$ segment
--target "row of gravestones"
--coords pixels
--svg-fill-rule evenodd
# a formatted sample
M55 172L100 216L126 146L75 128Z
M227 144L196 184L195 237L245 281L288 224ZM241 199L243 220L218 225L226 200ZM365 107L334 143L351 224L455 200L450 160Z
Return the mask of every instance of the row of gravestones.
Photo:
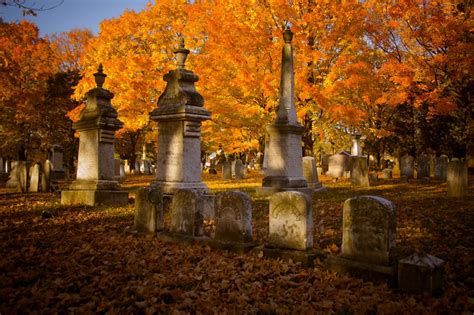
M157 189L148 187L137 191L135 203L136 212L134 222L136 230L143 233L156 233L161 240L177 242L202 241L214 247L240 252L255 251L261 253L266 257L290 259L301 262L304 266L312 266L316 258L322 258L327 268L338 271L348 272L371 280L384 279L393 284L398 282L398 287L404 291L413 293L428 292L432 293L441 287L443 261L433 256L415 254L407 258L398 260L395 256L396 220L396 211L394 205L388 200L373 196L363 196L349 199L344 203L343 218L343 239L341 256L327 257L313 250L313 210L312 199L300 192L291 191L276 193L269 198L269 232L266 244L260 245L254 241L252 233L252 200L247 194L237 191L222 192L215 195L213 204L214 210L215 233L210 239L204 235L203 222L208 195L201 195L198 191L187 189L178 190L170 200ZM164 214L167 210L171 215L170 227L165 227Z
M24 161L11 161L11 169L8 180L6 183L6 188L15 188L17 192L48 192L51 190L52 170L52 164L48 159L42 164L36 163L32 164Z

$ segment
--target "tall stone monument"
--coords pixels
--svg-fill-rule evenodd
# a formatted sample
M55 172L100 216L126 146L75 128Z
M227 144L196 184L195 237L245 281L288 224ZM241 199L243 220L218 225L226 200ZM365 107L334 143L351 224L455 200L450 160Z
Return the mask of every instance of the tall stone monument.
M297 120L294 102L294 77L292 40L293 34L288 27L283 33L284 43L282 50L282 58L279 103L276 114L276 119L273 124L266 127L270 138L267 150L268 160L268 165L265 172L266 176L263 178L262 187L257 188L257 194L263 196L270 195L276 192L285 191L299 191L311 195L313 190L308 187L307 182L303 176L302 165L302 159L301 136L305 128L299 124Z
M352 137L352 144L351 151L351 155L356 156L362 155L362 151L360 143L361 135L359 134L354 134Z
M79 149L76 180L70 185L69 190L61 192L61 204L65 205L80 204L90 205L103 204L126 204L128 200L128 193L120 190L120 184L115 180L114 163L114 149L115 131L122 128L123 123L117 119L117 113L110 103L114 95L103 87L106 76L103 72L102 64L94 75L97 86L86 93L87 102L78 122L73 123L73 129L80 133L79 142Z
M174 51L177 59L177 68L165 74L164 79L167 83L165 90L158 100L157 108L150 113L150 119L158 122L158 145L156 165L156 179L150 184L158 188L165 193L173 194L177 189L195 189L205 193L209 190L201 180L201 143L200 139L201 133L201 122L210 119L211 113L203 107L204 99L196 90L194 83L199 80L198 76L189 70L185 69L185 61L190 51L184 47L184 39L181 38L179 48Z

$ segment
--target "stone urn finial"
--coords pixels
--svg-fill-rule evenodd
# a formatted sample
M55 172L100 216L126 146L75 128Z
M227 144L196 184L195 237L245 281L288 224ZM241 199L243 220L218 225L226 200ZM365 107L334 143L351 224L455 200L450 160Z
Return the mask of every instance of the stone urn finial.
M180 37L179 44L178 48L174 50L177 60L177 68L180 69L184 69L185 67L185 62L187 58L187 56L190 52L191 51L185 48L184 37Z
M290 44L292 40L293 36L293 32L291 31L289 26L287 26L283 33L284 42Z
M97 85L98 88L102 88L105 81L105 79L107 75L103 73L103 67L102 63L99 63L98 69L96 73L94 73L95 81Z

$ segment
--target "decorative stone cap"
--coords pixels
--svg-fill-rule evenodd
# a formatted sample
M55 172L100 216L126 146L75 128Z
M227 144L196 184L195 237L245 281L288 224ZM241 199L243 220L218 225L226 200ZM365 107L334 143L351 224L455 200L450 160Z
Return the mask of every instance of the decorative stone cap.
M287 26L283 33L284 42L288 44L290 44L292 40L293 36L293 33L288 26Z
M103 88L103 85L107 76L103 71L103 66L99 63L98 70L94 75L97 87L90 90L86 93L86 104L85 108L81 113L79 121L73 124L73 129L77 130L92 129L99 127L102 129L115 130L122 128L123 124L117 117L118 115L116 110L112 107L111 100L115 95L111 92Z

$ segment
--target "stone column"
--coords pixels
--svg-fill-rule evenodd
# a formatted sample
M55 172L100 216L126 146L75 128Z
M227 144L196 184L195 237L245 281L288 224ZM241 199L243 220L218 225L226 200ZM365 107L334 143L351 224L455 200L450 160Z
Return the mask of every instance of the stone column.
M185 61L190 51L184 48L184 40L181 39L179 48L174 51L177 59L177 69L168 72L163 78L167 83L165 90L158 100L157 108L150 113L150 119L158 123L158 145L156 165L156 179L150 184L160 189L165 193L173 193L179 189L196 189L202 192L208 192L208 188L201 180L201 167L200 163L201 143L200 139L201 133L201 122L210 119L211 115L209 111L203 107L204 99L196 90L194 85L199 79L197 75L185 68Z
M351 151L351 155L356 156L362 155L362 149L361 151L360 141L361 135L359 134L354 134L352 138L352 144Z
M73 129L77 130L80 134L79 143L79 150L76 180L70 186L68 191L62 191L61 198L61 204L66 205L78 204L95 205L100 203L109 204L126 204L128 201L128 193L120 190L120 186L115 178L114 165L114 149L115 131L123 127L123 123L117 119L117 112L112 106L110 102L114 94L102 87L106 76L103 72L102 65L99 65L98 72L94 74L97 87L89 91L86 95L87 100L85 109L81 112L79 121L73 123Z
M294 77L292 40L293 34L290 29L286 29L283 33L283 37L285 43L282 49L282 58L279 103L276 115L276 119L273 124L267 126L267 131L270 137L267 152L268 164L262 184L262 187L257 188L257 194L263 196L267 196L280 191L299 191L311 195L312 189L308 188L307 182L303 176L302 167L302 159L301 136L305 128L298 123L294 103Z

